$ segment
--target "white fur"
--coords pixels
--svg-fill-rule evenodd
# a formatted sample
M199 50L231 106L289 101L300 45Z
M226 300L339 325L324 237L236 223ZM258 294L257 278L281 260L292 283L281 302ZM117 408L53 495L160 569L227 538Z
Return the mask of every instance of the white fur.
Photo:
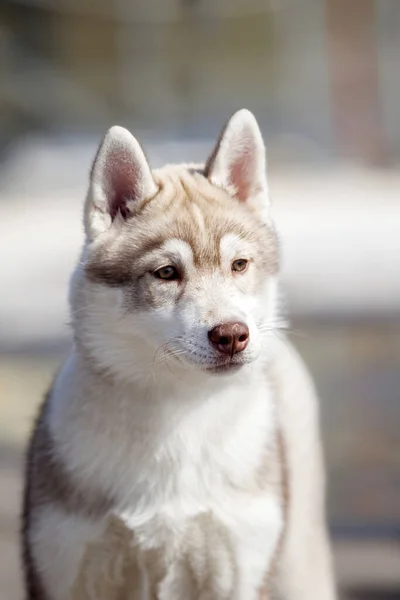
M46 418L57 452L82 489L113 497L113 511L98 521L68 515L54 505L42 509L35 517L29 539L52 600L69 600L68 591L76 583L82 560L93 540L103 545L111 563L118 550L108 545L107 530L115 517L134 534L130 547L140 568L140 580L129 593L137 600L191 600L196 597L193 579L201 591L200 600L258 600L259 590L270 567L283 528L284 514L279 486L262 486L256 476L272 445L279 424L287 447L290 498L289 521L276 585L288 600L332 600L334 595L323 509L324 488L315 394L302 364L271 331L276 317L277 278L273 275L258 283L250 242L230 234L220 239L221 265L212 271L196 272L191 247L183 240L172 238L158 252L161 268L171 254L184 263L187 282L181 302L165 300L158 308L125 310L123 289L88 282L79 264L70 288L77 345L55 381ZM236 186L250 195L238 199L257 204L263 219L266 214L267 196L264 146L254 116L241 110L229 122L210 167L210 179L219 186ZM137 162L142 178L135 191L142 198L154 190L152 177L138 143L123 130L112 129L101 148L94 167L90 209L103 215L106 161L127 155ZM229 321L243 321L249 328L250 336L238 371L213 376L204 369L217 363L216 351L209 342L208 333L213 326ZM100 597L95 584L100 575L94 569L85 600L115 600ZM247 271L240 276L231 273L230 262L238 257L250 260ZM104 220L99 227L96 218L88 228L89 239L107 227ZM245 182L235 181L238 172Z
M287 533L282 556L278 566L277 585L283 598L290 600L334 600L336 596L325 514L325 487L323 459L319 429L319 418L318 401L312 381L298 354L290 344L275 340L272 351L276 358L275 376L281 383L278 417L284 436L289 473L290 497Z
M179 257L182 263L186 265L188 269L193 268L193 253L191 248L188 243L181 239L172 238L167 241L159 250L160 254L170 255L174 257Z
M222 236L220 242L220 251L223 262L228 266L233 260L241 258L251 259L252 249L251 245L245 240L234 234L227 234Z
M74 515L68 515L62 510L53 506L45 508L37 515L31 537L31 542L35 550L35 558L36 564L51 599L64 600L70 600L72 586L78 575L85 550L88 544L100 538L104 533L106 522L92 522L85 518Z
M206 547L207 562L222 561L226 553L233 554L235 568L240 567L238 581L233 579L234 572L227 569L223 583L238 600L256 598L256 591L267 569L282 528L282 509L278 499L268 493L249 494L246 490L254 487L253 475L273 429L274 409L259 370L254 371L252 385L240 375L211 382L206 380L193 391L191 382L171 379L168 385L146 387L145 393L134 385L123 388L95 387L90 397L85 396L88 383L76 358L72 356L57 379L49 419L52 434L70 469L82 478L85 485L95 484L115 492L119 508L117 514L135 533L136 543L141 551L160 549L165 552L179 544L192 520L202 514L211 513L217 525L227 529L229 539ZM72 584L78 568L77 557L81 557L96 528L102 534L105 525L76 522L76 532L72 520L51 510L41 523L37 524L35 540L39 540L35 552L44 565L51 561L53 566L61 533L63 551L51 574L45 579L54 590L53 578L58 579L59 568L63 571L63 589ZM177 587L172 598L187 598ZM57 592L54 599L65 598ZM111 445L107 440L119 439ZM69 534L63 535L63 527ZM216 589L213 597L219 597Z
M57 379L50 415L51 431L73 471L88 485L94 481L111 488L118 494L120 509L117 514L136 534L137 545L144 551L155 548L174 549L185 535L186 526L194 516L210 511L220 524L227 527L234 542L227 545L216 531L208 540L196 541L198 568L202 574L205 564L219 564L213 576L223 577L218 585L227 590L226 596L215 594L208 598L256 599L255 590L268 566L272 550L281 530L282 514L280 505L270 496L228 492L224 484L225 479L251 487L250 475L272 426L275 412L261 367L245 366L249 370L229 378L219 378L211 385L204 380L180 381L163 379L163 386L145 384L145 395L137 384L115 388L111 384L98 387L85 376L76 357L71 357ZM275 339L269 342L270 357L276 365L276 374L282 385L277 414L286 442L290 488L289 520L282 557L278 565L276 585L286 600L333 600L335 596L329 550L325 526L323 480L316 401L311 382L293 349L286 342ZM53 600L64 600L63 590L73 583L79 569L78 560L97 531L100 540L107 524L86 522L81 518L72 518L50 508L35 525L33 540L39 540L35 552L51 590L56 589ZM163 594L159 596L169 600L188 598L188 586L183 565L175 564L162 585ZM234 574L228 559L233 549L237 564L241 565L240 582L230 596ZM146 599L151 571L143 570L142 598ZM87 404L87 386L93 390ZM118 440L118 444L108 444L107 439ZM52 571L46 572L46 564L52 564ZM62 553L57 549L62 540Z

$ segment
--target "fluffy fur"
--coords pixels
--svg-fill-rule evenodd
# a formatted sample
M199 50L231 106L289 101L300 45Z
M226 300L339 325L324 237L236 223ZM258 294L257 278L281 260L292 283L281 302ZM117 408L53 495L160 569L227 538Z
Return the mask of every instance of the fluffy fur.
M308 373L287 341L275 334L280 325L277 310L278 244L269 209L264 146L254 115L243 110L232 116L205 166L190 165L168 166L152 173L138 142L125 130L116 126L108 132L95 158L85 210L86 243L71 283L70 300L75 347L58 375L39 415L28 452L23 528L27 600L255 600L276 594L288 600L333 600L335 596L324 514L324 479L316 398ZM210 344L209 331L223 323L239 323L248 330L248 344L235 353L220 350L229 340Z

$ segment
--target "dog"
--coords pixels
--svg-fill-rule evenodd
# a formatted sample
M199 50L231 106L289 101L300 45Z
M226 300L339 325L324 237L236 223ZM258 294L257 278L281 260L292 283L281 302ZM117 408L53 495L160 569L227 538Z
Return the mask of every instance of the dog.
M230 118L205 164L168 165L152 171L139 143L126 129L114 126L106 134L94 159L84 211L85 243L69 288L74 349L57 375L38 416L27 452L22 531L26 600L255 600L277 597L287 600L334 600L336 594L325 514L325 480L317 399L311 378L296 351L283 334L279 306L279 242L272 219L267 182L265 145L255 117L244 108Z

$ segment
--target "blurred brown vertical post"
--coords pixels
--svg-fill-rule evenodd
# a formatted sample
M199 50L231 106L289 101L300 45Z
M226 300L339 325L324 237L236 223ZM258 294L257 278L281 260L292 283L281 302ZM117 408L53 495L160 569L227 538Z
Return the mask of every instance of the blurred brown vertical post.
M378 49L376 39L375 0L326 0L326 5L330 79L331 83L331 96L334 130L340 153L358 158L376 165L382 165L388 162L389 155L384 128L380 91Z

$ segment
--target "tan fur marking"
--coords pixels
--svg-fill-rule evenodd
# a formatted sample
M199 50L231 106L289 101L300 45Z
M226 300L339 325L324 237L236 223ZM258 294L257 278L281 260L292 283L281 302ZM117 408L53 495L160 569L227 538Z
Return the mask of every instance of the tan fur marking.
M29 600L48 600L44 588L29 547L29 537L32 524L31 510L34 506L36 510L41 506L48 504L58 504L67 512L75 514L84 514L90 517L103 516L112 503L100 494L96 493L90 493L87 489L83 492L72 476L66 469L56 453L54 443L51 437L46 419L49 398L46 398L40 411L28 449L26 460L26 471L22 523L22 530L23 562L26 585L29 595Z
M90 280L114 286L130 285L145 273L146 257L172 237L184 240L191 246L196 268L203 271L218 269L220 265L220 257L219 250L221 237L231 233L252 243L259 253L258 260L259 267L265 275L276 273L278 266L278 246L275 232L272 227L262 224L256 216L244 205L224 191L212 186L201 173L190 171L183 167L171 167L154 172L154 177L159 188L158 195L138 205L128 220L121 225L121 230L117 239L111 242L108 238L106 244L97 247L86 266L86 274Z
M90 493L86 487L85 492L81 491L79 484L66 469L58 455L46 421L47 403L46 399L31 442L27 461L31 470L31 486L28 493L35 498L35 505L45 504L49 502L59 504L67 512L75 514L84 514L90 517L102 517L112 505L112 501L98 492Z

